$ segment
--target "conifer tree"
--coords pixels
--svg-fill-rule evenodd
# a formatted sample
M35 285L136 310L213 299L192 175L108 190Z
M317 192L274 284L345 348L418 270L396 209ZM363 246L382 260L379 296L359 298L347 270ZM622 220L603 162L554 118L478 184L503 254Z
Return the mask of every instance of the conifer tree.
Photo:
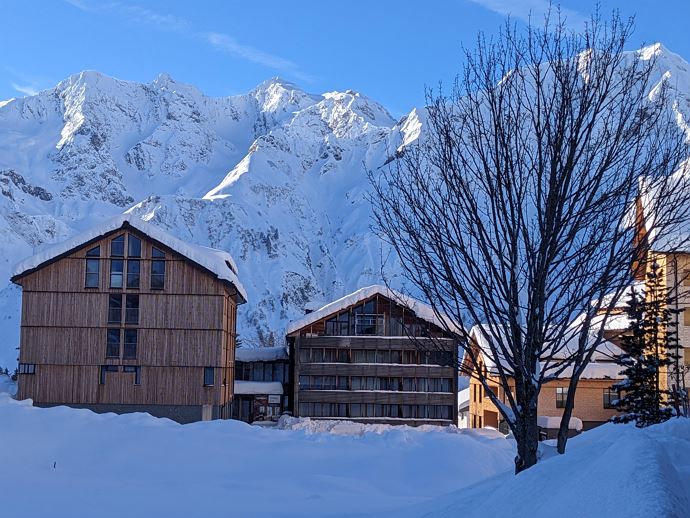
M644 294L633 289L626 311L630 321L630 331L622 338L622 349L626 352L617 359L624 368L621 374L625 375L625 379L613 386L623 394L613 405L624 415L616 416L611 420L620 423L634 421L637 427L644 427L665 421L673 415L673 410L669 403L671 394L662 384L661 373L674 362L677 339L677 327L674 320L669 298L663 283L663 271L659 264L655 262L650 265Z

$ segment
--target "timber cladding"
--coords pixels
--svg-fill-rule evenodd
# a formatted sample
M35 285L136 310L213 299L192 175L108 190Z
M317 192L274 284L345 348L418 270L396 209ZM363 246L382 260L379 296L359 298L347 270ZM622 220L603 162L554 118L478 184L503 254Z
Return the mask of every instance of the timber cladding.
M212 406L220 408L233 399L236 312L239 299L235 287L172 249L156 241L129 225L125 225L13 279L23 289L22 302L20 364L35 365L35 373L19 373L19 399L32 398L36 404L115 405L129 408L133 405ZM98 263L97 287L87 287L87 252L100 246L100 255L90 255L91 265ZM123 263L122 288L111 288L111 265L113 261ZM111 256L112 239L125 235L124 257ZM127 246L130 235L141 240L141 251L129 256ZM130 260L133 272L138 265L138 287L126 287ZM160 272L161 263L165 264L162 290L153 285L154 274ZM107 347L108 339L114 333L118 338L116 355ZM120 301L122 309L112 309L112 298ZM129 301L136 301L136 309L127 309Z
M449 424L457 422L457 346L456 340L441 338L427 339L419 338L368 336L314 336L306 337L297 332L293 344L294 350L292 356L295 374L294 395L295 413L299 416L345 418L367 422L416 425L425 424ZM402 360L404 351L417 353L422 357L426 351L447 353L449 361L444 364L357 363L354 351L400 352ZM344 355L334 354L338 361L314 361L311 349L343 351ZM390 389L355 386L355 379L359 383L370 379L395 381ZM406 383L431 383L442 380L445 384L444 389L436 392L416 386L412 389L402 385L404 379ZM305 386L301 380L330 380L335 386L326 387ZM311 414L318 408L322 412L328 407L327 415ZM444 414L429 414L430 410L443 409ZM302 357L311 358L304 362Z

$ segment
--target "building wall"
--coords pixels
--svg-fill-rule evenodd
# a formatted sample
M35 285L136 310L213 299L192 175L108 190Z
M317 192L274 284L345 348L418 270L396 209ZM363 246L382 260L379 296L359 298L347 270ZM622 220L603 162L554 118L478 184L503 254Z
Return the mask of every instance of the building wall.
M347 415L327 416L331 418L347 418L363 422L421 424L427 423L450 424L457 422L457 347L454 340L446 339L428 340L428 349L432 351L441 348L450 355L451 360L447 366L415 364L332 362L304 362L301 358L301 351L312 349L329 349L346 350L350 361L354 350L385 351L417 351L417 344L409 338L391 338L354 336L350 337L302 337L298 335L294 339L292 356L294 363L294 411L297 416L321 417L303 410L315 404L343 405ZM342 389L330 390L307 389L300 384L300 376L330 376L347 378L349 388L353 377L444 379L450 379L448 392L415 392L400 390L360 390ZM448 420L424 417L412 417L406 418L389 416L361 417L352 412L352 405L401 405L422 407L429 406L446 406L450 407Z
M20 363L35 365L35 374L20 374L18 397L32 398L37 405L70 404L82 406L112 405L191 406L213 405L219 407L232 400L237 297L231 287L177 253L129 227L112 232L17 280L23 287L20 353ZM110 240L124 233L134 235L142 240L139 289L109 288ZM109 294L137 294L139 298L139 319L136 325L108 324ZM122 346L119 358L106 358L106 337L108 328L137 329L136 359L122 359ZM150 289L151 251L153 246L165 252L165 282L163 290ZM99 288L85 288L86 252L96 246L101 246ZM204 387L204 367L214 367L214 386ZM123 373L122 366L140 366L140 385L134 385L134 373ZM106 372L105 384L100 384L100 369L104 365L118 366L119 372Z
M618 413L613 409L604 409L604 390L609 388L618 380L600 380L582 379L578 384L573 412L573 416L583 420L585 430L607 421ZM479 428L486 426L498 427L495 419L501 419L497 408L486 394L478 380L472 378L470 384L470 406L468 427ZM556 387L568 387L569 379L564 379L547 383L542 387L538 401L538 416L559 417L563 415L563 409L556 406ZM492 378L489 383L498 390L499 400L506 402L507 400L497 378ZM510 382L511 390L514 390L514 384Z

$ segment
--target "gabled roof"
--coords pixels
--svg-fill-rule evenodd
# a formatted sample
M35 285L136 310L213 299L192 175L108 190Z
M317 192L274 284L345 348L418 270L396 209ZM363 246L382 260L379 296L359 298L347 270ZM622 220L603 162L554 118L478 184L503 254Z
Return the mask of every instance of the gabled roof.
M333 314L366 300L378 294L383 296L404 307L414 312L417 317L433 324L446 331L447 327L452 331L457 331L460 327L449 318L444 318L445 322L438 318L432 307L418 300L382 285L374 285L358 289L354 292L324 306L317 310L310 313L299 319L294 320L288 324L286 332L290 334Z
M131 214L123 214L95 226L64 241L47 247L40 252L22 261L15 266L12 281L15 282L19 278L40 268L46 264L70 253L74 250L111 232L123 228L131 227L154 240L164 245L215 275L218 279L230 282L237 290L245 303L247 299L246 291L239 280L237 274L237 267L232 257L229 253L219 250L185 242L169 234L153 224L146 222Z
M598 344L592 356L592 360L585 368L581 379L620 379L623 377L619 374L622 369L620 365L613 363L613 359L623 353L621 348L609 341L605 340ZM470 335L474 343L476 343L483 360L484 364L489 372L495 374L499 372L498 363L509 376L511 372L510 362L502 356L500 348L497 348L498 358L492 357L487 335L493 339L500 339L504 334L504 329L494 328L486 324L481 326L477 325L471 329ZM574 333L560 351L554 355L550 368L552 369L559 359L564 359L577 349L577 338ZM466 350L462 362L464 368L472 368L469 354ZM568 378L572 373L572 367L568 367L560 374L558 378ZM594 344L596 337L593 333L589 337L590 343ZM545 361L540 361L540 369L545 366Z

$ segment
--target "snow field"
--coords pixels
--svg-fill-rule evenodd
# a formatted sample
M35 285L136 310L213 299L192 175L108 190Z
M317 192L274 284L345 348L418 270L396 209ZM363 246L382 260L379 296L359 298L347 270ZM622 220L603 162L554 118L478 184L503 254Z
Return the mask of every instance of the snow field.
M398 508L418 504L512 468L514 443L492 432L447 430L431 427L421 430L406 427L344 435L303 430L264 429L236 421L203 422L184 426L144 414L114 415L60 407L47 409L33 408L29 401L19 402L0 392L0 456L6 469L0 471L0 493L4 516L95 516L104 517L139 516L271 516L338 516L365 513L385 515Z

